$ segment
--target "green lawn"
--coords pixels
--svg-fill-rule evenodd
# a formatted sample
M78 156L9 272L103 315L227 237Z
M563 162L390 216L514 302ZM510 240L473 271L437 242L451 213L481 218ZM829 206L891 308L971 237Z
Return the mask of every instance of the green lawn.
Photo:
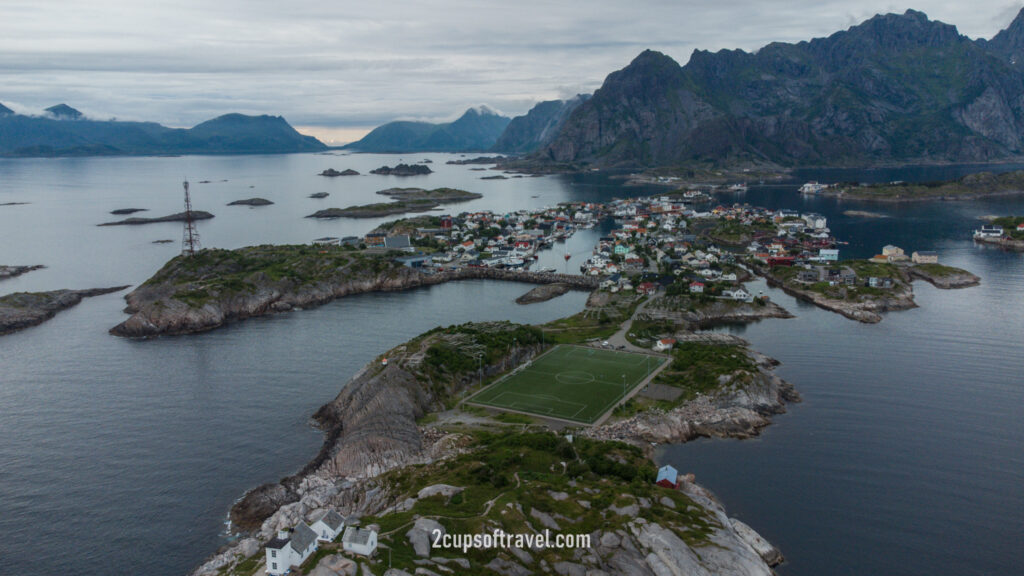
M664 358L643 354L566 345L559 345L543 355L522 366L470 398L469 403L551 417L587 424L594 422L610 409L627 393L638 385L664 362Z

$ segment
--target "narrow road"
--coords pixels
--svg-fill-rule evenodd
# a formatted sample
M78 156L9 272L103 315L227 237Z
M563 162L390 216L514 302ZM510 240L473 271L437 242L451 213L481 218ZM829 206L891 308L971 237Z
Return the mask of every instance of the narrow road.
M619 330L607 339L610 345L616 348L623 345L625 350L637 352L645 352L650 353L650 349L641 348L630 343L626 337L632 326L633 321L653 299L662 297L663 293L659 290L644 302L637 306L632 316L624 322Z

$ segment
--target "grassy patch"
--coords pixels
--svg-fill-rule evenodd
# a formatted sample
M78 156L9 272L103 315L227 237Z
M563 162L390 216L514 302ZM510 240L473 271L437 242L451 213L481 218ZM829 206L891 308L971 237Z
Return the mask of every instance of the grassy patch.
M691 398L698 393L708 393L719 387L719 376L734 374L739 371L756 372L756 366L741 346L685 342L677 345L672 353L672 364L657 376L653 382L681 388L685 391L679 401Z
M592 423L605 413L630 390L634 388L663 362L662 358L628 352L560 345L471 397L469 402L544 416L550 416L582 423Z

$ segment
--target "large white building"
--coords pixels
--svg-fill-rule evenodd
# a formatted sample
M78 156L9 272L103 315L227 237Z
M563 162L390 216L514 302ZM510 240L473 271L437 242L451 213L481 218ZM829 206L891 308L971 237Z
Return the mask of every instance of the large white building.
M289 571L293 566L298 567L317 549L317 534L305 523L300 522L292 531L281 530L276 537L266 544L266 573L271 576L280 576Z

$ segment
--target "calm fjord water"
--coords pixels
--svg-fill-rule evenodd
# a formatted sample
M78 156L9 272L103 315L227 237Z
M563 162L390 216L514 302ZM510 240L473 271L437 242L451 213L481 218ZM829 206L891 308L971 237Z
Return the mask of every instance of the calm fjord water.
M984 278L982 287L945 292L917 283L919 309L889 315L877 326L857 324L756 284L798 316L732 329L781 362L779 374L796 385L805 399L754 441L704 441L664 449L659 458L674 464L720 495L728 509L782 548L790 562L778 570L783 575L854 574L1010 574L1024 568L1024 427L1022 423L1024 336L1024 261L1021 256L974 246L968 236L982 214L1024 213L1022 199L890 206L801 197L790 187L754 187L738 201L823 212L837 236L850 240L842 255L866 256L890 241L908 249L939 249L944 262L970 269ZM574 293L526 308L511 303L527 286L475 280L408 292L350 297L313 310L251 320L203 335L135 341L108 336L106 330L124 318L122 293L93 298L33 329L0 339L0 574L183 574L222 543L227 507L248 488L293 473L314 454L322 438L307 421L361 366L390 347L434 326L488 319L540 322L580 310L586 295ZM49 267L0 284L0 293L141 283L181 248L179 224L96 228L114 208L139 207L156 216L181 211L180 180L192 179L195 207L217 215L198 225L204 245L230 248L258 243L300 242L369 231L378 221L356 220L318 221L302 218L319 208L379 201L374 192L392 186L457 187L483 193L485 197L450 209L488 208L499 211L654 192L597 176L479 180L485 173L443 163L453 155L429 154L397 156L351 155L13 160L0 160L0 201L31 204L0 207L0 264L44 264ZM315 175L325 168L368 170L430 157L435 174L407 179L372 176L328 179ZM544 255L542 264L563 267L563 252L572 253L569 270L588 255L599 233L586 230ZM257 196L276 202L267 208L227 207L226 202ZM849 208L882 212L892 218L847 218ZM901 175L871 171L856 177L892 180ZM903 173L903 179L936 177L935 170ZM319 190L331 193L324 201L306 198Z

